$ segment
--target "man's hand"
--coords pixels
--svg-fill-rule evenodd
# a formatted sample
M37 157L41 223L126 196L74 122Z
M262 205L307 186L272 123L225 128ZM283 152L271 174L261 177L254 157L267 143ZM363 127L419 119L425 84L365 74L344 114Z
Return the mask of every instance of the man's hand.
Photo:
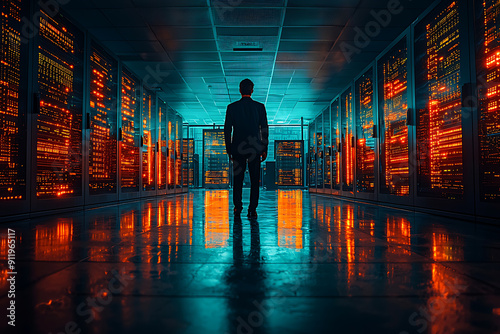
M267 153L268 152L264 151L261 156L261 162L265 161L267 157Z

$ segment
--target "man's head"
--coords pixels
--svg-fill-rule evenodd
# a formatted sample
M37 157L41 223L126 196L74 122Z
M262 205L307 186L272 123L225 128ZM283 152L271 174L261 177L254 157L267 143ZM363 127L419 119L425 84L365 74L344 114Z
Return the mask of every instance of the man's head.
M247 79L244 79L244 80L240 82L240 92L242 96L250 96L253 92L254 84L251 80Z

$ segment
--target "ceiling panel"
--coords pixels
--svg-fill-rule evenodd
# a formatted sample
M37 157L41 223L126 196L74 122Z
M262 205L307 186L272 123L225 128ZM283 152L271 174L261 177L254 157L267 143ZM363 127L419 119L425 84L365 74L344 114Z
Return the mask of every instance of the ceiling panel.
M191 26L211 26L210 13L209 8L200 8L196 7L187 9L183 7L150 7L148 8L141 8L137 11L141 14L148 24L153 25ZM187 10L189 15L186 15Z
M215 23L216 26L240 26L258 27L271 26L277 27L281 25L281 19L283 11L283 8L258 8L234 6L235 7L213 7L212 10Z
M117 27L138 27L136 26L147 27L145 20L139 15L137 15L137 8L115 8L113 9L102 9L101 11L105 16L111 23L113 25Z
M308 27L283 27L281 38L288 40L302 40L325 41L333 41L339 36L342 31L343 26L339 25L340 26L330 26Z
M162 87L158 95L189 120L200 125L223 121L227 104L240 99L239 82L247 77L255 82L254 99L266 103L271 122L283 124L299 121L302 116L310 120L318 113L376 58L382 50L412 22L432 1L422 0L403 3L404 7L400 14L392 16L388 24L371 34L368 42L361 47L357 43L359 32L378 20L374 15L387 7L387 0L241 0L235 1L209 0L71 0L65 7L70 17L86 28L105 46L122 58L125 64L152 87ZM232 49L243 44L264 49L259 51L236 52ZM358 48L352 53L344 52L347 45Z
M342 8L287 8L284 25L287 26L320 26L345 25L349 19L354 13L356 8L348 7Z

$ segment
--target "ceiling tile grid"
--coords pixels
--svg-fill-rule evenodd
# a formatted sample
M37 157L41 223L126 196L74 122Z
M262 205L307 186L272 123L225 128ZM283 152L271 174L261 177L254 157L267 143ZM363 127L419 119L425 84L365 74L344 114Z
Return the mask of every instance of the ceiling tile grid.
M266 104L270 122L278 124L297 124L301 119L310 120L320 112L396 37L426 8L431 4L433 0L407 1L401 13L390 18L390 22L375 35L361 52L346 57L341 48L342 43L354 43L358 33L387 6L387 0L142 0L73 0L63 7L69 15L116 55L149 86L158 90L160 98L183 115L187 121L196 124L211 124L223 121L227 104L239 99L239 81L249 77L255 84L254 98Z

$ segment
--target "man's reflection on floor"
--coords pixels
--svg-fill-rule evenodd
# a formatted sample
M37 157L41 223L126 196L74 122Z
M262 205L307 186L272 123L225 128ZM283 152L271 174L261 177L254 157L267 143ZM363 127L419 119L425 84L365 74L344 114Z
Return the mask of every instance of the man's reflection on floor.
M228 322L229 333L266 333L267 311L262 308L262 304L265 298L266 285L265 287L266 272L262 270L260 237L259 224L257 220L250 220L250 228L251 242L249 255L245 256L243 248L243 223L241 218L235 218L233 228L233 264L226 274L226 279L228 286L229 293L228 310L229 324Z

